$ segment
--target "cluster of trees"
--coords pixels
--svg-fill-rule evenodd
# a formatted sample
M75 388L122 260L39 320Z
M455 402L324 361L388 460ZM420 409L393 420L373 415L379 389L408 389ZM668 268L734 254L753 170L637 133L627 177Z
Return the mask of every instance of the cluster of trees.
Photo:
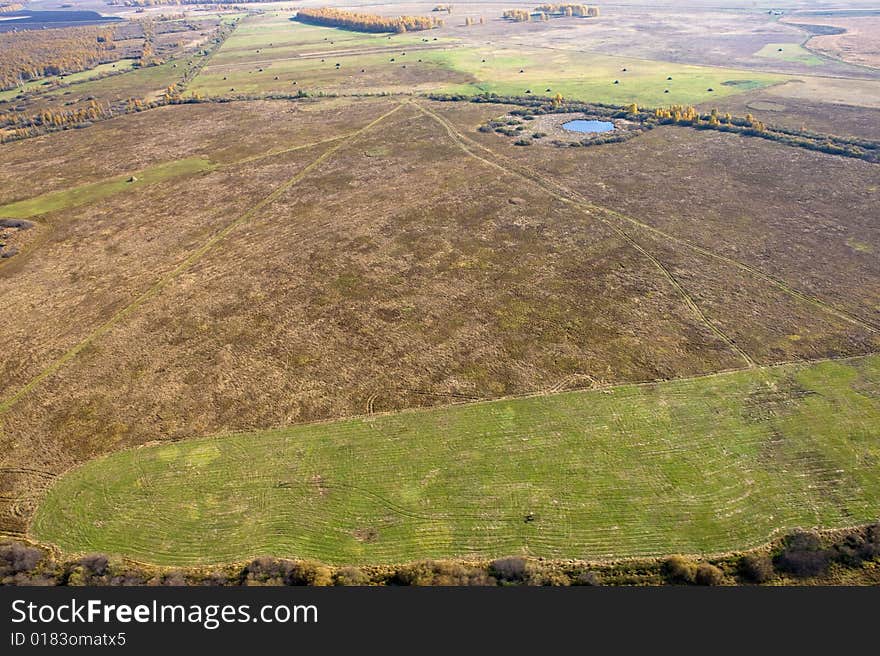
M599 14L599 8L580 4L544 4L537 7L532 11L524 9L512 9L504 10L502 14L502 18L517 22L528 22L534 20L541 20L546 21L553 17L571 16L584 17L597 17Z
M475 24L476 24L477 20L472 17L465 17L465 26L471 26ZM478 20L479 24L484 24L484 17L480 16Z
M500 558L490 562L424 561L399 566L343 567L334 568L315 561L260 557L244 565L234 564L209 570L172 570L136 564L98 554L87 555L70 561L59 561L43 549L17 542L0 545L0 584L11 585L285 585L289 586L384 585L566 586L573 585L705 585L784 583L798 583L806 579L833 581L839 573L849 582L880 583L880 523L827 535L800 531L792 533L762 549L710 559L697 560L683 556L591 564L568 561L541 561L519 557Z
M719 114L717 109L713 109L709 114L702 114L693 106L674 105L664 108L658 108L654 110L654 116L663 124L673 123L677 124L698 125L705 123L708 127L719 128L723 125L733 125L741 127L747 127L762 134L766 129L766 125L748 113L744 119L735 119L727 112L723 117Z
M531 11L524 9L509 9L503 11L502 16L503 18L517 22L527 22L531 20Z
M115 48L112 42L112 30L99 27L87 26L45 30L38 30L0 33L0 90L12 89L29 81L47 76L72 73L88 69L110 58L109 51Z
M4 13L8 13L18 11L24 8L24 5L20 3L4 3L0 2L0 14Z
M391 17L358 13L331 8L298 9L295 19L304 23L336 27L365 32L405 32L432 29L443 25L443 21L437 18L420 16L405 16Z
M535 11L553 15L588 17L596 17L600 14L598 7L593 7L581 4L544 4L536 7Z
M8 114L0 117L0 125L5 129L0 136L0 143L25 138L46 132L74 127L82 127L90 124L94 121L112 117L114 112L109 105L103 105L92 99L86 106L73 109L67 109L45 110L33 116L27 116L20 114Z

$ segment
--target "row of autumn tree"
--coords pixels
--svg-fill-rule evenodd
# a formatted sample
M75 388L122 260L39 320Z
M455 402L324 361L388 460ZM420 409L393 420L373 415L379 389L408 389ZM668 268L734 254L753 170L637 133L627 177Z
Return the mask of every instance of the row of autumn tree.
M551 17L565 16L572 17L595 17L599 16L599 11L598 7L593 7L581 4L544 4L537 7L532 11L525 9L509 9L503 11L502 17L515 22L528 22L532 20L547 20Z
M18 140L46 132L89 124L94 121L112 117L114 113L109 105L103 105L92 99L87 105L72 109L45 110L35 116L28 116L20 114L12 114L0 115L0 143Z
M12 89L28 81L47 76L72 73L92 68L108 57L108 51L116 48L112 42L112 29L89 26L58 29L0 33L0 90Z
M298 10L295 19L300 22L323 26L340 27L355 31L380 33L387 32L404 32L424 30L442 26L444 22L440 19L424 16L404 16L392 17L358 13L331 8L304 8Z
M24 8L24 5L20 3L4 3L0 2L0 14L5 13L9 13L13 12L18 11Z

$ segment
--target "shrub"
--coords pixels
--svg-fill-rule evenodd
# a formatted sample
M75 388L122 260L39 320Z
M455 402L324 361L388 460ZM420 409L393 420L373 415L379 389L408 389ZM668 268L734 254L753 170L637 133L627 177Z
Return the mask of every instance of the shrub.
M518 557L509 557L495 560L490 563L489 568L489 573L502 584L510 584L521 583L525 581L527 577L527 562L524 558Z
M398 570L392 580L392 584L401 585L430 586L482 586L495 585L496 581L483 569L445 561L423 561L402 568Z
M715 566L709 563L701 563L696 569L694 577L694 582L699 585L708 586L715 586L723 584L725 576L722 570Z
M602 585L601 577L597 572L591 571L584 572L581 572L572 578L572 585L585 586L598 586Z
M806 532L796 532L786 537L783 543L783 550L774 558L774 563L779 570L801 578L817 576L826 573L829 563L829 553L822 546L819 536L814 533Z
M77 561L84 571L95 576L102 576L107 573L107 569L109 561L107 555L96 553L87 555Z
M763 583L772 579L775 575L773 564L769 556L765 554L747 554L740 559L738 566L739 572L742 578L748 581L756 583Z
M39 549L28 546L18 542L13 542L0 547L0 576L4 576L33 570L44 556L43 552Z
M662 567L664 575L669 582L681 584L694 582L697 568L695 564L684 557L679 555L673 555L666 559Z
M536 586L569 586L571 581L567 574L555 567L532 562L526 564L526 584Z
M343 567L335 574L335 584L341 586L364 586L370 584L370 577L357 567Z
M314 586L328 586L334 583L331 570L326 566L320 563L311 561L299 561L293 563L286 576L284 581L285 585Z

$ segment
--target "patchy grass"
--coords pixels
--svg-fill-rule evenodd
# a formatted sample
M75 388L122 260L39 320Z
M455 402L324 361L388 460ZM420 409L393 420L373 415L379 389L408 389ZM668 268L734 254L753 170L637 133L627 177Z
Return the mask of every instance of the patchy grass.
M0 217L15 218L28 218L89 203L140 186L152 184L176 177L212 170L214 166L206 157L192 157L157 165L132 174L128 174L110 179L65 190L47 193L36 197L0 206Z
M742 549L764 541L779 529L800 526L843 526L875 520L880 509L880 448L871 430L880 423L880 358L873 356L850 361L780 367L657 384L511 400L225 436L124 451L93 461L61 478L38 508L32 527L33 536L73 552L98 551L123 554L143 561L177 565L241 560L257 554L319 558L332 563L387 563L426 558L522 554L558 558L618 557L679 552L702 553Z
M754 54L757 56L765 58L776 59L784 61L801 63L811 66L820 66L825 62L822 58L814 54L798 43L768 43Z

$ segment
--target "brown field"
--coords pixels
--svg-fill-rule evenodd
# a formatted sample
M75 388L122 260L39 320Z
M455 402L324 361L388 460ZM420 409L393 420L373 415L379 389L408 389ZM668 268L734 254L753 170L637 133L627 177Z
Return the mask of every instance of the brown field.
M505 137L476 133L476 125L511 108L478 104L329 99L174 106L119 118L89 128L6 145L0 152L0 176L25 175L41 183L26 195L57 190L200 154L216 167L35 217L45 237L0 267L0 289L11 312L0 316L6 355L1 373L4 531L23 531L38 491L59 472L99 454L144 442L467 400L629 381L665 379L784 361L866 353L878 348L880 270L874 254L880 242L872 217L877 190L876 164L783 147L761 140L668 127L617 145L578 149L518 148ZM17 200L23 192L7 192L2 202Z
M880 16L861 16L855 17L839 16L827 17L794 14L788 21L794 23L835 27L846 31L841 34L820 34L811 36L807 43L807 47L815 52L861 66L880 68L880 41L877 36L880 32Z
M805 128L819 133L864 138L874 140L880 139L880 108L861 107L853 105L836 105L807 98L780 97L775 89L771 89L730 96L714 102L703 103L700 106L705 112L717 107L721 112L728 112L736 116L744 116L750 113L768 125L776 125L796 129Z

